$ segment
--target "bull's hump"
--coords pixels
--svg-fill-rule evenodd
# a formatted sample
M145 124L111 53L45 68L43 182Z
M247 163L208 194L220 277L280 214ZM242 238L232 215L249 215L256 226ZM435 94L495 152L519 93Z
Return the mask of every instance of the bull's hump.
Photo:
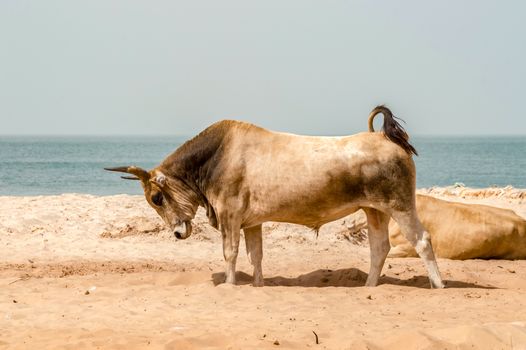
M225 119L217 122L213 124L204 130L213 130L217 129L226 130L240 129L245 130L255 130L264 131L262 130L269 131L254 124L248 122L237 120Z

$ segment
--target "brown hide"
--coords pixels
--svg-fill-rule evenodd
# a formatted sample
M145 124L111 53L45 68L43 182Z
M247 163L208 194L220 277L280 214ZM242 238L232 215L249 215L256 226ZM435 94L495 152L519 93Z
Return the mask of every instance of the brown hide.
M417 195L416 203L418 216L426 229L430 233L434 252L438 257L463 260L477 258L526 259L526 221L511 210L504 209L483 205L450 202L423 195ZM390 257L417 257L415 250L404 237L396 223L392 219L389 226L391 247Z

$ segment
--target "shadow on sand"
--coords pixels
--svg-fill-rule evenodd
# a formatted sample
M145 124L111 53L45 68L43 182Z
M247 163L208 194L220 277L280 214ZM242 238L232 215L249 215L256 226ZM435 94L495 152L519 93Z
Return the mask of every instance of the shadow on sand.
M283 286L290 287L294 286L305 287L363 287L367 278L367 273L355 268L348 269L330 270L321 269L292 278L279 276L271 277L264 279L265 286ZM401 286L405 286L430 289L428 276L418 276L414 276L408 279L402 279L386 276L380 277L380 284L388 284ZM498 289L495 287L476 284L453 280L445 280L446 288L469 288L492 289ZM252 283L252 276L238 270L236 277L238 285L246 285ZM225 273L213 273L212 278L214 285L222 284L225 279Z

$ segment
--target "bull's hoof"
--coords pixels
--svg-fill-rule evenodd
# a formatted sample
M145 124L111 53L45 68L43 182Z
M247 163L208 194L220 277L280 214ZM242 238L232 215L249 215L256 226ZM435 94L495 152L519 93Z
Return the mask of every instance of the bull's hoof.
M431 289L442 289L446 287L446 286L443 282L437 283L435 283L431 282L430 285L431 285Z
M368 277L366 281L364 286L367 287L374 287L378 286L380 280L372 278L374 279L372 279Z
M264 285L264 281L262 280L254 280L252 284L253 287L263 287Z
M236 280L235 275L230 275L232 276L226 276L224 283L227 284L237 285L236 284Z

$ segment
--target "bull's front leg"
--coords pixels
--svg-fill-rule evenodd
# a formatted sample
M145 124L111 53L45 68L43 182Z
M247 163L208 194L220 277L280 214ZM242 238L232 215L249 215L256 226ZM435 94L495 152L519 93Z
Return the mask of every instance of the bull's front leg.
M250 262L253 266L253 286L260 287L264 285L262 270L262 266L261 266L263 254L262 247L262 225L258 225L253 227L243 229L245 236L246 249L248 257Z
M226 263L225 275L226 275L225 283L235 284L236 282L235 271L236 273L236 262L239 248L240 236L240 225L236 225L228 222L221 225L222 238L223 244L223 252Z

